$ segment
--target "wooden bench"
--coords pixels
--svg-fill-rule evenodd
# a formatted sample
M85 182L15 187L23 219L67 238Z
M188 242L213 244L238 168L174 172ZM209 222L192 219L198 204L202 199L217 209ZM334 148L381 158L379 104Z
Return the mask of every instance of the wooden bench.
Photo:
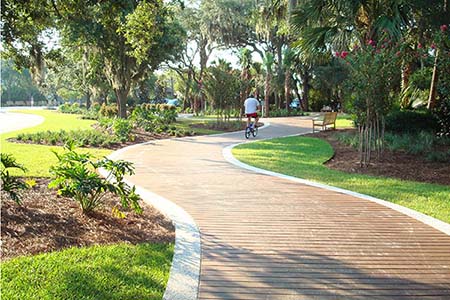
M327 126L333 125L333 129L336 129L336 122L337 112L326 112L324 115L323 119L318 120L314 120L313 118L313 134L315 131L315 127L321 127L323 131L327 129Z

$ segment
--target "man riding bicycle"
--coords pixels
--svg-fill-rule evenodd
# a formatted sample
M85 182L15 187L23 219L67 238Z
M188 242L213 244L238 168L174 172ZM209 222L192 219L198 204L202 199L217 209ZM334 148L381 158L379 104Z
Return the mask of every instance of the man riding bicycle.
M255 98L253 94L250 94L248 98L244 101L245 113L245 114L247 118L247 127L249 127L251 122L251 117L255 118L255 128L257 124L259 119L258 112L260 108L260 104L258 100Z

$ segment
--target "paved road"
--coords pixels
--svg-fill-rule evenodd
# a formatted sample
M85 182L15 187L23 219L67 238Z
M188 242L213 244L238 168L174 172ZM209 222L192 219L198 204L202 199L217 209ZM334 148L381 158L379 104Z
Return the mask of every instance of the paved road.
M9 112L4 110L0 112L0 134L1 134L18 130L39 125L45 120L43 117L36 115L31 114L15 113Z
M136 175L131 177L131 181L172 201L185 209L195 220L201 230L201 270L199 288L199 299L297 299L450 299L450 236L398 212L381 205L354 197L244 170L228 163L222 156L222 148L244 140L242 132L219 136L209 136L159 141L143 146L134 147L120 154L120 158L133 161L136 167ZM273 119L269 128L260 131L258 138L265 138L311 131L311 123L297 118Z

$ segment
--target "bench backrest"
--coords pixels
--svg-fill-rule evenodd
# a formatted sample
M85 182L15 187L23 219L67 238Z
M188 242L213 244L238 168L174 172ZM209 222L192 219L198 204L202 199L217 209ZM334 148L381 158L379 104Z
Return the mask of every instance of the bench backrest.
M337 114L337 112L326 112L324 115L323 123L326 124L334 124L336 120Z

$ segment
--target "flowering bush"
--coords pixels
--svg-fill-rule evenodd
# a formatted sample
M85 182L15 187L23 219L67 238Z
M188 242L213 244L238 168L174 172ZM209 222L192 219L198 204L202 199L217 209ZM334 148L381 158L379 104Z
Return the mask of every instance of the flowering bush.
M367 41L366 45L357 46L350 54L345 51L340 53L336 51L335 56L340 58L350 70L346 86L351 96L350 108L356 117L356 122L360 131L360 141L361 165L367 166L370 161L370 154L373 149L377 149L379 154L382 150L384 130L384 118L391 108L394 100L393 93L394 87L399 85L400 79L400 57L401 49L396 45L392 44L390 40L386 38L378 42L373 40Z

